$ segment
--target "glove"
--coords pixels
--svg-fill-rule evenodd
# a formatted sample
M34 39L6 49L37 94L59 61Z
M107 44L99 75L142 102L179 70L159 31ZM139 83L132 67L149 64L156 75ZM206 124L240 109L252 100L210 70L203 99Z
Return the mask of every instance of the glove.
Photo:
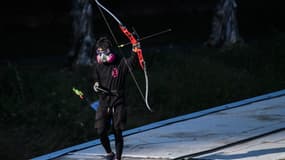
M136 42L138 43L132 45L132 51L135 52L139 49L141 49L140 42Z
M98 87L99 89L99 82L95 82L93 86L94 91L98 93L99 92Z

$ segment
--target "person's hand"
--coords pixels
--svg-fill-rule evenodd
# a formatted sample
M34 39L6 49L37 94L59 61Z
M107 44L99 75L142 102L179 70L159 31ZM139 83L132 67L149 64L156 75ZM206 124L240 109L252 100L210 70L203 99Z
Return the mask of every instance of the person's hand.
M140 43L141 42L137 42L137 43L132 45L132 51L135 52L139 49L141 48Z
M99 82L95 82L93 86L93 88L95 92L99 92L98 87L99 89Z

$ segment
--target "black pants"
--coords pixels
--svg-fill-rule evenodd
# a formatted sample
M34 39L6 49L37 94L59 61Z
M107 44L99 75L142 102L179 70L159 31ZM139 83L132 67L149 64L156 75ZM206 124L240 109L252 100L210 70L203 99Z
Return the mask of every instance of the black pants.
M112 128L116 129L117 131L118 129L122 130L125 128L127 120L127 111L126 107L123 106L125 105L115 105L117 106L110 107L106 107L100 106L96 112L95 127L96 128L98 129L99 128L104 130L106 128L108 129L112 125ZM111 122L112 120L112 124L111 125Z
M116 156L118 160L122 159L121 158L122 153L123 149L124 142L123 140L122 131L119 129L114 129L113 127L113 130L115 138L115 142ZM109 128L98 128L97 131L99 135L100 139L101 142L106 152L107 153L111 153L112 151L110 144L110 141L108 136L108 132Z

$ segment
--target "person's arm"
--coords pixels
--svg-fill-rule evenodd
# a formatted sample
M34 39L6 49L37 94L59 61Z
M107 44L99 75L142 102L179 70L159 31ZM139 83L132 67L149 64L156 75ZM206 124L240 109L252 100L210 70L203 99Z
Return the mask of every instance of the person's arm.
M138 56L136 52L137 49L141 49L139 41L137 44L132 45L132 52L131 56L127 58L127 61L129 65L131 68L132 69L133 69L139 66L138 61L139 63L138 58Z

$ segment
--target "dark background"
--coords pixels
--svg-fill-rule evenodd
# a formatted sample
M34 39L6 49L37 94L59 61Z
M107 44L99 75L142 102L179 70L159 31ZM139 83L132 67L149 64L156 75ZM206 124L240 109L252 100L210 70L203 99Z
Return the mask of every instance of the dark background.
M199 48L209 37L214 7L217 0L99 0L128 26L134 26L141 37L152 33L171 28L172 32L142 42L145 55L150 65L151 91L151 102L159 112L155 114L149 114L142 103L137 104L141 97L131 94L130 104L136 104L134 108L130 107L131 128L144 124L222 104L263 94L284 88L284 22L284 15L283 6L279 1L237 0L238 4L237 13L240 33L246 44L251 46L238 47L227 52L203 47ZM93 131L93 113L87 108L82 109L83 105L70 89L74 84L83 86L87 85L84 73L63 71L57 65L65 60L72 41L72 20L70 14L72 0L28 0L26 1L2 1L0 7L0 17L1 51L0 55L1 103L0 109L6 109L1 111L0 152L1 159L26 159L44 154L93 139L95 135ZM94 32L96 38L103 33L109 33L105 23L96 6L94 4ZM116 22L106 14L107 18L120 42L128 42L118 29ZM138 89L132 84L129 89L130 93L136 93ZM197 45L198 50L190 50ZM82 127L80 122L84 122L86 126ZM164 57L160 55L154 53L163 53ZM38 65L21 65L26 64L40 64ZM43 61L49 65L42 65Z
M72 20L70 15L71 1L65 0L51 0L43 1L30 0L26 1L4 1L1 5L1 27L0 27L2 43L2 47L1 58L10 58L22 56L50 54L63 55L67 52L71 44L71 22ZM163 41L164 37L154 39L150 42L153 43L196 42L200 44L207 39L210 33L211 21L213 10L217 1L213 0L146 0L142 1L126 0L105 0L100 2L111 10L122 21L127 25L134 26L141 36L143 36L169 28L173 30L168 36L167 41ZM246 40L269 34L279 31L284 31L284 16L283 5L277 1L238 0L238 20L241 36ZM108 33L107 28L96 6L94 4L94 26L95 36L104 32ZM111 24L116 22L109 19ZM115 33L116 31L117 27L114 27Z

